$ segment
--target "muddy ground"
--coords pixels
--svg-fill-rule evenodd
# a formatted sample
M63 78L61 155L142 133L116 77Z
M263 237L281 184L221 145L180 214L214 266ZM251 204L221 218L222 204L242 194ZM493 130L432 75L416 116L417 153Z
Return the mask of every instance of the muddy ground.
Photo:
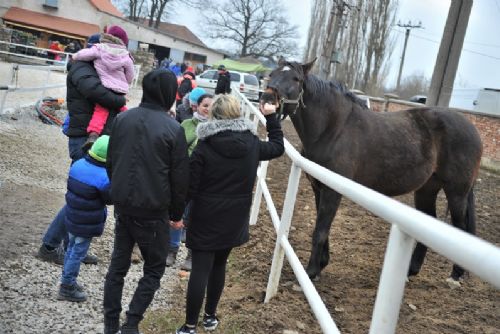
M36 251L42 234L51 218L63 202L64 180L67 172L68 162L64 137L33 120L23 123L23 119L0 118L0 255L3 277L16 277L30 281L31 270L26 270L21 263L14 265L16 261L31 261L29 255ZM262 303L275 242L275 233L263 203L258 224L251 228L251 241L232 253L228 268L227 286L222 298L219 311L221 320L220 333L321 333L320 329L303 294L300 290L289 265L285 263L278 295L267 304ZM330 262L315 285L342 333L367 333L369 326L390 225L344 198L330 234ZM473 275L467 277L460 289L450 290L445 281L451 271L451 262L430 250L420 275L407 284L396 333L424 333L500 333L500 292ZM496 245L500 245L500 176L482 170L476 187L478 235ZM291 242L303 264L307 263L315 214L312 191L303 175L300 187L290 235ZM159 293L160 298L168 298L174 306L150 312L142 328L145 333L169 333L182 322L186 280L177 280L177 286L167 293ZM286 187L290 163L289 158L283 157L271 162L268 173L268 184L280 213ZM102 257L109 256L110 243L96 242L93 251ZM4 285L0 297L0 310L7 308L17 299L6 298L8 291ZM284 122L286 135L293 144L297 145L299 141L289 122ZM56 333L97 332L93 331L75 331L58 327L46 332ZM445 202L441 197L439 205L439 215L444 218ZM57 282L53 283L48 299L54 297ZM97 284L86 288L95 290L97 296L102 287ZM397 198L406 203L411 203L411 195ZM4 313L0 318L0 333L6 317ZM20 313L19 324L29 315ZM106 271L104 265L97 273L101 275ZM98 324L101 318L89 319ZM41 263L33 260L34 265L40 267ZM66 313L79 310L67 308ZM57 280L57 272L52 279ZM6 270L5 262L10 263ZM95 314L99 314L98 305Z

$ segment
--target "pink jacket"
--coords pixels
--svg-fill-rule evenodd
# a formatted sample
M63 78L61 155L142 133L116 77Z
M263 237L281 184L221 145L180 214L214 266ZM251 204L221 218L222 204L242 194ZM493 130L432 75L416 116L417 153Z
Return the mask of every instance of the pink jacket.
M117 44L105 43L98 43L89 48L83 49L77 52L72 58L76 60L87 61L94 61L94 66L100 78L103 85L107 88L112 90L117 93L121 93L126 94L134 77L134 68L133 61L125 46Z

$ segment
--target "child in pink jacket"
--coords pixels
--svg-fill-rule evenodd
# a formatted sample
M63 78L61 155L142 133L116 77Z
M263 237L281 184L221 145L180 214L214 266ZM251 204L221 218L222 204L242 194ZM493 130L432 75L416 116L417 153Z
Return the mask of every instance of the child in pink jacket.
M83 49L76 53L73 57L74 60L85 61L93 61L94 65L103 85L117 93L126 94L134 77L134 69L133 60L127 49L128 41L127 33L120 26L111 26L105 33L101 35L100 43L94 44L91 48ZM107 120L109 113L107 109L96 103L92 117L87 129L88 137L86 142L83 146L84 151L90 148L102 132ZM125 106L120 111L127 110Z

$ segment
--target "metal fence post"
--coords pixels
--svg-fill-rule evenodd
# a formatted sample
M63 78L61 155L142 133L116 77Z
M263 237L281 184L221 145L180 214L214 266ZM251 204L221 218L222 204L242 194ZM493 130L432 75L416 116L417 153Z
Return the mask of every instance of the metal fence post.
M378 290L372 317L372 321L369 334L379 334L381 333L388 334L395 332L399 315L400 307L403 297L406 280L415 239L405 233L394 223L391 228L390 234L386 251Z
M9 92L9 90L7 89L3 92L2 99L0 105L0 112L3 112L7 96ZM14 68L15 65L12 65L10 69L9 74L7 77L9 81L4 85L8 86L11 85L13 80Z
M287 240L288 236L294 209L301 173L301 169L294 163L292 163L291 172L290 172L285 200L283 207L279 229L277 235L273 258L265 296L265 303L269 302L272 297L276 295L278 288L280 278L284 259L285 251L281 244L281 240L284 236Z

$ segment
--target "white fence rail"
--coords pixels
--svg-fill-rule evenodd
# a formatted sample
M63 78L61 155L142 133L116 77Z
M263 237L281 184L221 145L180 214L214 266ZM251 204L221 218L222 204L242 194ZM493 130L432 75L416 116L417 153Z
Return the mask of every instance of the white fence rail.
M20 44L13 43L4 41L0 41L0 54L4 54L10 56L19 57L37 61L37 62L46 63L53 65L58 65L57 69L59 70L66 71L66 66L72 53L70 53L37 47L28 45ZM62 60L49 59L47 54L57 54Z
M272 221L277 232L276 244L266 293L265 302L269 301L277 292L284 256L286 256L315 315L324 333L340 333L321 299L288 241L288 237L301 171L303 170L326 185L352 200L392 224L370 327L370 334L389 334L395 332L411 256L415 242L418 240L455 263L460 265L500 289L500 248L472 235L466 233L401 203L354 182L302 157L285 138L285 150L292 163L281 219L279 217L266 184L265 178L268 162L263 162L258 171L257 184L249 222L255 225L258 215L262 195L264 196ZM239 92L234 93L240 100L246 117L253 115L255 123L259 121L265 124L265 119L257 109Z
M59 70L58 66L29 65L13 64L7 77L5 79L9 80L2 85L0 85L0 92L3 92L0 102L0 113L4 112L4 109L8 94L14 92L26 92L41 91L41 98L45 97L46 91L51 89L58 88L65 88L67 83L52 84L48 84L51 74L55 70ZM44 79L45 84L41 86L27 87L20 87L18 83L19 71L23 69L30 70L35 70L39 71L46 72L46 75Z

